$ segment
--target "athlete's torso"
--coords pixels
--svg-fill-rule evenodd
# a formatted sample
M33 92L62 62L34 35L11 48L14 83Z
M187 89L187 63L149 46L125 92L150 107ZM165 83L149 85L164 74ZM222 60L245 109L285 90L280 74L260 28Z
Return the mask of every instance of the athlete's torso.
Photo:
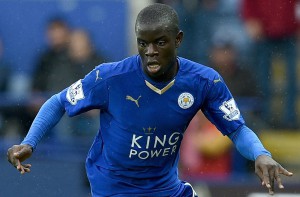
M88 161L101 168L104 176L114 177L108 181L113 185L120 183L119 189L104 194L113 194L125 192L126 188L135 192L157 189L173 192L172 188L179 184L177 169L179 147L185 130L193 116L201 109L212 122L216 123L219 129L225 134L236 129L239 125L243 124L243 120L235 106L228 107L228 105L235 105L234 101L230 101L232 97L226 86L216 72L212 69L179 57L179 70L175 78L167 83L156 83L142 73L139 56L133 56L122 61L98 66L82 80L77 82L61 94L61 98L69 115L75 115L93 108L101 109L100 121L102 125L88 156ZM131 187L123 185L129 182Z

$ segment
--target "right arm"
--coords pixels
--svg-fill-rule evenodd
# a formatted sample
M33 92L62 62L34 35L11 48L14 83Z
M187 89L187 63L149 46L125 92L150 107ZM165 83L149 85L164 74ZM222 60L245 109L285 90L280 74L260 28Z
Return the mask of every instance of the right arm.
M15 167L23 174L30 171L31 164L22 164L23 161L30 157L33 151L36 147L38 143L46 133L52 129L59 121L61 119L65 112L64 106L61 103L60 98L60 94L56 94L46 101L42 106L34 120L25 138L20 145L15 145L8 149L7 156L9 162Z
M59 93L53 96L44 103L35 118L25 138L20 145L15 145L8 149L7 156L9 162L23 174L30 171L30 164L22 164L23 161L30 157L33 151L36 147L38 143L46 133L52 129L61 119L65 112L71 117L90 110L93 109L106 109L108 105L108 90L106 81L111 75L111 64L98 66L81 80L81 79ZM99 75L100 72L101 78Z

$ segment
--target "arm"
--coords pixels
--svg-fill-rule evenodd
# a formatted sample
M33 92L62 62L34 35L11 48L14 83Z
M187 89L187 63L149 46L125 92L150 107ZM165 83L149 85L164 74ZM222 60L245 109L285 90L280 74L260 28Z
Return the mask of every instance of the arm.
M269 190L269 192L272 196L274 193L274 180L276 180L280 189L284 188L281 181L280 174L288 176L292 176L293 174L282 167L281 165L271 158L270 152L266 150L255 133L250 129L244 125L238 129L234 132L229 135L229 137L233 142L240 153L246 158L255 161L255 172L261 180L263 185L265 185Z
M15 145L8 149L7 156L10 163L14 166L23 174L30 171L31 164L20 164L25 160L30 157L33 151L36 147L38 143L46 133L50 130L57 124L64 114L65 110L59 99L59 94L56 94L46 101L41 108L34 120L27 135L20 145Z
M236 131L230 134L229 137L232 140L236 147L239 152L246 158L250 160L255 161L259 155L266 155L270 157L271 157L271 153L264 148L264 147L255 133L250 129L246 126L244 125L240 127Z
M263 146L259 139L252 130L245 126L245 122L231 94L226 85L220 76L216 73L214 80L219 78L218 82L209 83L207 89L207 93L206 100L203 106L202 111L206 116L223 134L228 136L233 142L240 153L245 157L251 160L255 161L255 171L261 180L263 185L264 185L269 189L269 193L272 194L274 193L274 179L277 181L279 188L283 188L279 174L282 174L291 177L292 173L285 170L282 166L272 159L271 155Z

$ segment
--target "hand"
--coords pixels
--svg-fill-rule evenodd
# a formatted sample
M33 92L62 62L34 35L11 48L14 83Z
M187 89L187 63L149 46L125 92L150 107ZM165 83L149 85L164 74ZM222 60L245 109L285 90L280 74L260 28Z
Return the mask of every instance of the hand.
M23 163L20 163L24 161L32 155L32 147L29 145L23 144L25 145L15 145L8 149L7 156L8 161L15 167L16 167L18 171L20 171L21 174L23 174L30 171L31 164L21 164Z
M279 188L283 190L284 187L281 180L280 174L282 174L286 176L292 176L293 174L285 169L278 163L270 157L266 155L259 155L255 161L255 172L258 176L262 182L262 185L266 186L269 190L269 194L272 195L274 194L274 182L276 179Z

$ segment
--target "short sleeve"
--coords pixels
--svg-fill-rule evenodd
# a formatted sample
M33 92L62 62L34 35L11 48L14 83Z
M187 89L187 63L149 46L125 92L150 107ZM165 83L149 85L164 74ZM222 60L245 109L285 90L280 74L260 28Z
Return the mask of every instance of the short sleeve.
M60 98L64 106L66 111L69 116L74 116L87 111L94 109L105 109L108 104L108 97L107 78L104 77L106 72L104 68L100 65L99 65L82 79L78 80L69 87L64 90L60 93Z
M221 77L217 76L215 79L208 84L208 89L204 104L201 109L205 115L223 134L223 135L227 135L239 128L241 125L246 124L241 114L237 104L229 90Z

